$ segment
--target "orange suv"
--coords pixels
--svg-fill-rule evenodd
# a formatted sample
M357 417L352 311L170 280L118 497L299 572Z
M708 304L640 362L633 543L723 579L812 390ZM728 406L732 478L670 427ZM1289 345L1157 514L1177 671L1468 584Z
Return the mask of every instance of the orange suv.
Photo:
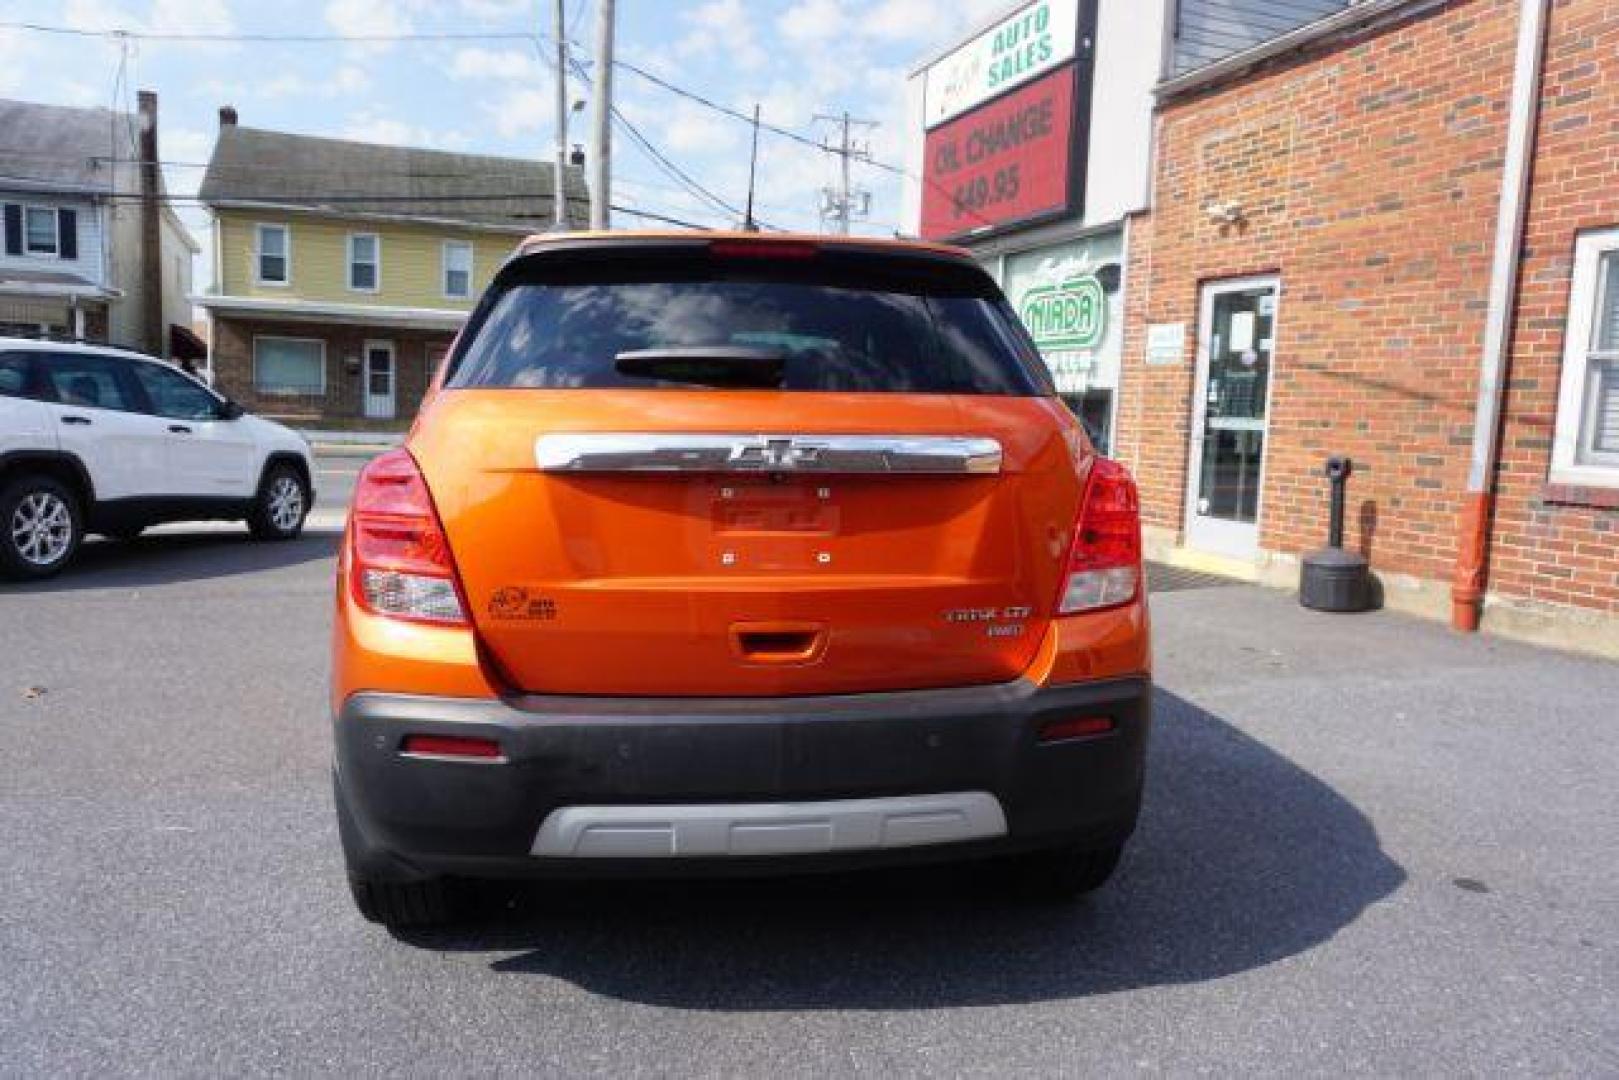
M1150 709L1149 638L1135 485L1122 467L1095 454L997 286L964 250L846 238L623 233L533 238L503 267L458 340L404 447L375 458L360 475L339 561L333 658L336 808L354 898L365 917L394 925L446 919L465 878L819 870L915 860L991 857L1018 877L1078 894L1107 879L1138 816Z

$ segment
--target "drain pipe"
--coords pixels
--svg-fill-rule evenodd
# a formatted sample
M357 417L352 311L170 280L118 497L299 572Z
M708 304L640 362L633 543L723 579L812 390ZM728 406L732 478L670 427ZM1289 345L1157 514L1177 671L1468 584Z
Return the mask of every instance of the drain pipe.
M1467 488L1460 519L1459 542L1452 583L1452 628L1465 632L1477 631L1485 592L1487 547L1494 500L1494 480L1499 450L1500 419L1505 391L1508 354L1540 90L1545 22L1549 0L1520 0L1518 35L1490 283Z

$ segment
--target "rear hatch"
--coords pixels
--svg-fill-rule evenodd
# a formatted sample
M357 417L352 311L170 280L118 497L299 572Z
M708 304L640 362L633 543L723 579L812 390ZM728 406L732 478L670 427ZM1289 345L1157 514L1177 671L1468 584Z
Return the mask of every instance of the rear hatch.
M1011 680L1032 662L1055 603L1080 494L1077 425L1049 391L1038 358L988 277L966 260L903 249L700 240L560 244L514 261L491 289L410 443L442 518L480 640L513 687L532 692L604 695L793 695L957 686Z

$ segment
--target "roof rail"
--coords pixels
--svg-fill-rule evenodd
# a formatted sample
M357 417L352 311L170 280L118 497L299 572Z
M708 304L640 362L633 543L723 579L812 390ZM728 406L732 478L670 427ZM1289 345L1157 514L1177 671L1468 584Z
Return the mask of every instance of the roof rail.
M7 330L2 336L16 339L38 341L57 344L69 344L82 345L144 355L149 355L139 348L114 342L96 340L76 335L44 331L33 329L16 328Z

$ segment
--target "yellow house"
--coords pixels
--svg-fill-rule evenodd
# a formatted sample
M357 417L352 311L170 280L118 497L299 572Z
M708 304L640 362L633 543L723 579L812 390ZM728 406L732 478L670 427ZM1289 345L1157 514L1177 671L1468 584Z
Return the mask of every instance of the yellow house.
M309 425L401 427L413 416L434 371L486 285L522 237L551 226L552 166L546 163L336 140L242 127L233 108L220 109L220 132L199 194L214 217L214 288L197 300L210 315L210 366L216 386L252 410ZM570 222L584 222L587 198L579 169L565 174Z

